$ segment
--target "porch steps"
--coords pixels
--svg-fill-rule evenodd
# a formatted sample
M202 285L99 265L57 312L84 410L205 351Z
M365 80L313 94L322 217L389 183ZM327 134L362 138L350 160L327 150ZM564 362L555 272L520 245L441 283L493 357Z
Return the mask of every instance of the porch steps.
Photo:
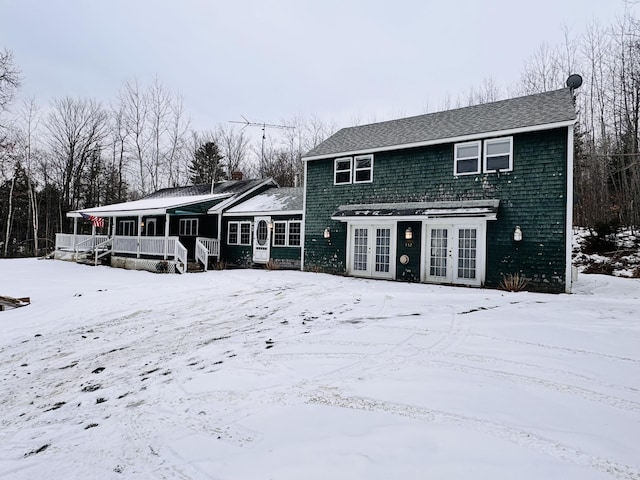
M200 262L196 262L190 261L187 264L187 272L190 273L202 272L205 270Z

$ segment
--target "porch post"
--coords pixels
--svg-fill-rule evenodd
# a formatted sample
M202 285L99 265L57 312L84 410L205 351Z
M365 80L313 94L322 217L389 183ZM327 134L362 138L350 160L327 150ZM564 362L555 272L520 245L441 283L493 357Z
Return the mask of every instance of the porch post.
M142 216L138 214L138 219L137 230L138 234L137 245L137 258L140 258L140 253L141 233L142 229L141 225L142 221Z
M76 244L77 226L78 217L74 217L73 234L73 248L75 251Z
M169 225L170 224L169 219L170 217L168 213L165 216L165 232L164 253L164 260L168 259L167 258L168 250Z
M77 252L76 245L77 239L76 241L77 231L77 225L78 217L74 217L73 235L72 244L72 249L74 253L73 256L73 260L77 262Z

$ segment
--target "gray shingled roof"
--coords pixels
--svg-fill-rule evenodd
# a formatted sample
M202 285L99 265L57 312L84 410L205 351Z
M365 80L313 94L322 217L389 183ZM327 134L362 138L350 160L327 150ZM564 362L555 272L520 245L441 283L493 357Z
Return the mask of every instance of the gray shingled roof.
M571 89L565 88L559 90L440 112L378 123L342 129L308 152L304 157L318 157L353 152L366 151L410 144L432 142L452 138L572 121L577 119Z
M174 187L161 189L142 198L147 199L184 196L214 194L240 194L245 192L265 181L265 179L246 179L248 180L225 181L215 184L213 192L211 192L211 184L200 184L182 187Z

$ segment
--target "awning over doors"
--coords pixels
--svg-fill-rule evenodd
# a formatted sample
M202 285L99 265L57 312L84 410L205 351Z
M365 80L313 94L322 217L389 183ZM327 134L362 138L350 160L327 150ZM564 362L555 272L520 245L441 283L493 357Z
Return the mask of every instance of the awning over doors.
M495 221L500 201L496 199L484 200L443 201L439 202L413 202L343 205L339 206L337 211L332 214L331 220L346 222L357 220L414 220L434 218L482 218Z

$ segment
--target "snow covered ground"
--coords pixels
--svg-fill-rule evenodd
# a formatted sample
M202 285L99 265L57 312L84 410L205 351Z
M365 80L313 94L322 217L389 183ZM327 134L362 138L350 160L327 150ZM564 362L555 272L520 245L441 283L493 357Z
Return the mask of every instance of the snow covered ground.
M474 479L640 479L640 280L582 274L573 295L552 295L395 283L289 271L232 270L182 275L163 275L45 260L0 260L0 295L31 297L32 305L0 313L0 478L23 479L406 479L421 478Z

